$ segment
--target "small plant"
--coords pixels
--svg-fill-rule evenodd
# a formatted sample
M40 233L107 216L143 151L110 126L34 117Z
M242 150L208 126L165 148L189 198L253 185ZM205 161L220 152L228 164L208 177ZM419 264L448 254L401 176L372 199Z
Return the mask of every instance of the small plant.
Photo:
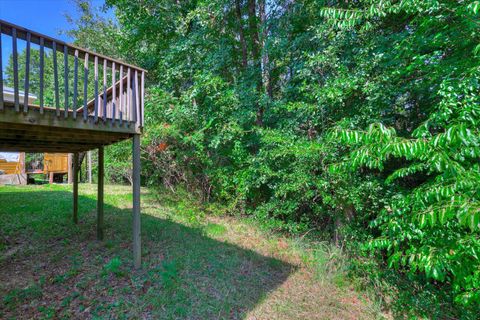
M53 319L55 316L55 309L51 306L41 306L37 309L43 314L43 318L46 319Z
M42 292L41 288L37 285L33 285L23 289L15 289L6 294L4 298L3 299L3 303L6 305L14 306L19 303L21 303L28 300L32 300L38 298L42 296Z
M194 203L188 202L186 203L182 202L178 205L177 210L177 212L179 216L191 225L194 226L198 226L200 223L204 218L205 214L200 210L196 207Z
M122 265L122 261L117 257L113 257L109 262L104 265L103 270L103 275L113 274L118 277L122 276L126 273L121 269Z

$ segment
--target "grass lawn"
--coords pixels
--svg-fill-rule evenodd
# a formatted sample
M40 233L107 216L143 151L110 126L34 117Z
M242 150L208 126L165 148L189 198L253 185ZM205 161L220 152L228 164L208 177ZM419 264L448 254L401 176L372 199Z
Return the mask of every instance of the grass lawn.
M131 188L122 186L106 186L105 203L105 242L96 241L95 221L96 189L95 185L80 185L79 212L80 223L76 226L71 222L72 202L71 186L59 185L22 187L0 187L0 318L113 319L374 319L382 318L375 304L362 294L354 291L340 270L335 251L326 246L322 249L311 250L298 239L288 239L263 230L250 221L242 218L222 217L207 214L187 199L142 189L142 231L143 269L133 271L131 257Z

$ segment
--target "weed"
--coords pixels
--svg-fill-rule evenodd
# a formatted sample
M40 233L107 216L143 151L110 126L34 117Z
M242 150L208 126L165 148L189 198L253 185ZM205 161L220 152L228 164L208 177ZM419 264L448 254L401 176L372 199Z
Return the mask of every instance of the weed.
M16 305L24 302L25 301L34 299L39 298L42 296L42 291L40 287L36 285L32 285L28 287L23 289L14 289L7 293L3 299L3 303L6 305Z
M46 319L53 319L55 316L55 309L51 306L40 306L38 309L42 314L45 320Z
M124 276L125 272L121 269L122 265L122 261L117 257L114 257L107 263L103 266L103 275L113 274L118 277Z
M199 226L201 222L204 218L204 213L199 211L198 209L188 204L186 204L182 202L177 207L177 215L183 220L189 224L193 226Z

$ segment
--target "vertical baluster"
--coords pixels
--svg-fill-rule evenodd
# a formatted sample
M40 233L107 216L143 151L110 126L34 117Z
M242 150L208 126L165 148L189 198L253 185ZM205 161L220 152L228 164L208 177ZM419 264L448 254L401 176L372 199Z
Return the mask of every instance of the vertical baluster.
M135 103L135 118L136 126L138 126L140 122L141 116L139 111L140 107L139 98L139 89L138 78L139 80L138 74L138 70L135 70L134 85L134 93L135 99L134 97Z
M28 112L28 108L29 84L30 62L30 48L31 36L30 32L27 32L26 37L26 57L25 68L24 89L24 112L26 113Z
M135 75L135 72L132 72L132 76L131 91L131 96L132 104L131 102L132 112L132 121L136 124L137 117L136 112L136 100L135 83L136 83L134 75Z
M128 94L127 96L128 89L129 88L125 87L125 89L123 93L124 108L124 112L122 113L125 115L124 119L125 125L128 125ZM126 83L125 85L126 86Z
M73 91L74 89L72 105L73 111L73 119L76 119L77 108L78 84L78 54L79 54L78 50L75 50L74 57L74 76Z
M84 80L83 99L83 115L84 121L87 121L88 110L87 106L88 100L87 102L88 88L88 83L89 63L89 54L85 52L84 63Z
M102 119L103 102L103 94L99 94L99 114L98 118L101 119Z
M44 37L40 38L40 55L39 59L40 59L39 82L40 98L39 96L40 102L40 113L43 114L44 112L44 38L42 38Z
M144 108L145 90L145 71L142 71L141 82L141 119L141 125L143 128L144 124Z
M54 40L52 44L53 53L54 81L55 102L55 104L57 117L61 116L60 115L59 93L58 75L57 56L56 43Z
M123 103L124 103L123 98L123 65L120 65L119 77L120 81L119 104L119 111L120 121L120 125L122 125L123 119L123 112L124 108Z
M99 108L98 104L99 100L98 95L98 56L95 56L95 64L94 68L95 76L95 92L94 105L95 103L94 110L94 120L96 124L98 121L98 108Z
M116 66L115 62L112 62L112 105L112 114L111 123L114 124L116 115L116 82Z
M119 109L120 103L119 103L120 101L121 93L117 93L117 98L116 96L115 104L117 107L117 113L118 115L117 115L115 120L119 118Z
M13 57L14 79L14 101L15 111L18 112L20 111L19 106L19 90L18 85L19 87L18 78L18 62L17 41L17 30L14 28L12 28L12 51Z
M64 108L65 108L64 118L68 118L68 114L69 108L68 104L69 100L69 96L68 77L69 72L68 63L68 48L64 43L64 86L65 104Z
M103 112L102 114L104 123L106 121L107 111L107 61L108 60L104 59L103 64Z
M129 67L127 70L127 87L126 89L127 93L126 92L127 104L126 114L127 126L131 125L130 124L131 118L131 103L132 105L131 96L131 71Z
M0 111L3 111L4 107L3 82L3 74L2 55L2 39L1 35L2 35L1 29L2 27L0 23Z

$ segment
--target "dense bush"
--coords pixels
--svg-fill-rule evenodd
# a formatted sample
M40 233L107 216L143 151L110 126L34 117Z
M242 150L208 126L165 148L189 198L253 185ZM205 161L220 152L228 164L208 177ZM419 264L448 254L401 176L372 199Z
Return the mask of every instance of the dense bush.
M231 212L249 214L279 230L300 234L320 230L357 253L363 252L407 274L455 295L457 303L474 305L480 302L479 213L479 77L480 53L479 2L422 0L397 1L362 0L358 1L283 1L245 0L186 1L180 2L109 0L119 22L114 42L121 49L118 54L149 69L143 161L146 182L154 185L162 183L173 190L180 183L208 200L224 202ZM85 39L85 27L71 31L80 39Z

